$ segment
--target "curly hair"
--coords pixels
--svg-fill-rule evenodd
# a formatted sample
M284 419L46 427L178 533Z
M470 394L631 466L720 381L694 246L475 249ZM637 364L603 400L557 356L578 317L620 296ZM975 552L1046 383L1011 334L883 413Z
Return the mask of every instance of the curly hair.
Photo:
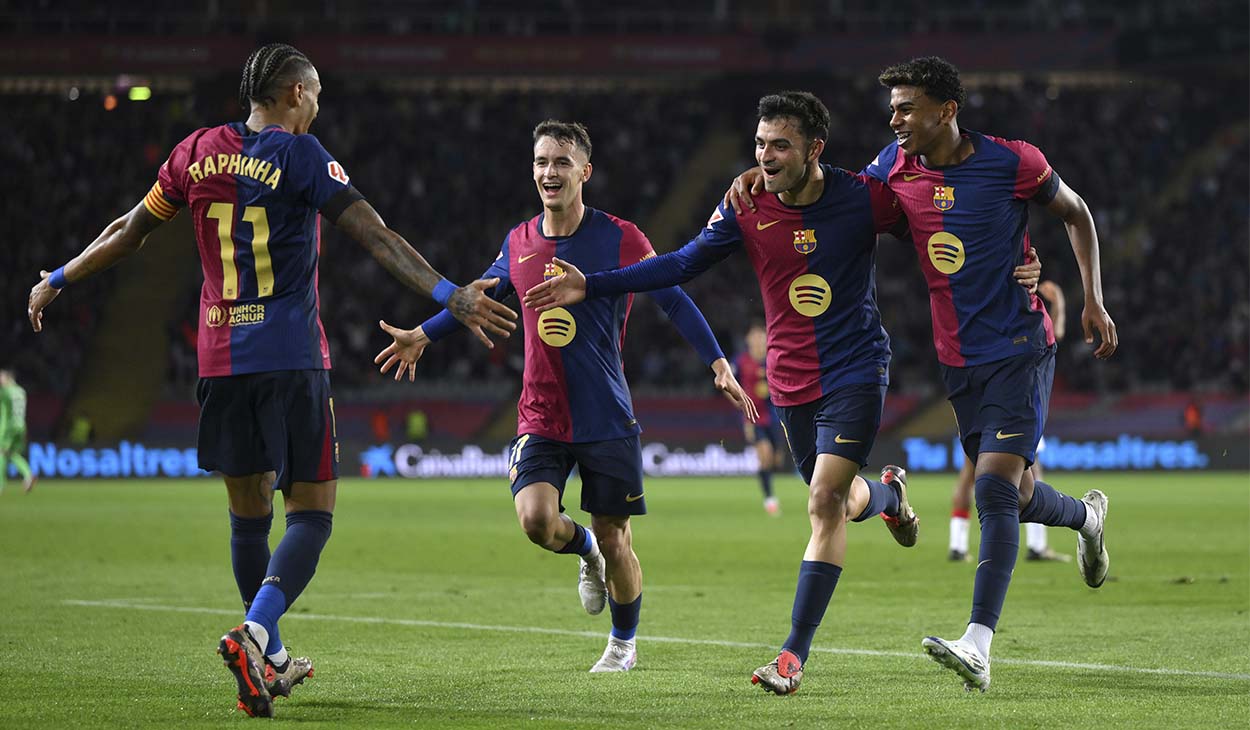
M307 79L314 67L307 56L293 47L285 44L275 43L263 46L252 53L244 64L243 73L239 91L239 101L244 110L249 109L251 101L264 105L274 103L279 90L291 84Z
M886 88L901 86L913 86L921 88L927 95L941 102L955 101L960 108L966 106L967 94L961 83L959 70L952 64L940 57L930 56L917 58L887 68L880 73L878 81Z
M830 115L828 108L813 94L803 91L785 91L778 94L768 95L761 98L758 104L758 116L761 120L769 121L779 117L792 117L798 120L801 133L809 140L825 140L829 137Z

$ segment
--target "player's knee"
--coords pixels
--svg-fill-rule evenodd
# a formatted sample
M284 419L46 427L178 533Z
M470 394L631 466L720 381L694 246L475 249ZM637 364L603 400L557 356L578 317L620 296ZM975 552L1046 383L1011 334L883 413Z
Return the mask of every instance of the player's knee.
M808 507L809 515L812 519L824 521L841 521L845 519L848 502L847 496L844 492L829 485L823 485L813 484L809 496Z
M546 546L550 544L554 538L557 521L545 513L541 512L523 512L518 515L520 526L530 541L537 545Z
M617 529L600 525L594 532L599 545L600 551L604 554L606 559L616 562L614 559L625 555L632 551L632 546L628 531L624 529Z

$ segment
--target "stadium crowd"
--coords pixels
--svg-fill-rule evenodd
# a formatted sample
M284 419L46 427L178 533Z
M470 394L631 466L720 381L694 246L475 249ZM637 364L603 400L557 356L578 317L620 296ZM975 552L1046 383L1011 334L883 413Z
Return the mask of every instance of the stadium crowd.
M1218 389L1245 392L1250 333L1248 272L1247 136L1225 90L1199 85L1060 87L1026 82L974 89L961 120L969 128L1034 142L1093 210L1101 236L1106 301L1124 342L1110 367L1090 368L1079 336L1060 350L1059 387L1089 391ZM751 163L755 97L772 89L756 78L737 83L688 81L642 88L415 91L337 79L328 71L321 115L313 130L391 226L405 235L437 268L456 281L470 281L488 266L509 228L540 211L530 169L531 129L545 117L582 120L593 135L595 171L587 189L587 204L637 222L643 229L680 174L700 174L704 190L681 233L695 235L733 175ZM40 270L64 262L145 193L169 148L198 125L232 119L228 91L216 88L104 110L97 100L21 96L0 119L0 163L25 174L6 177L0 273L5 297L0 350L33 390L69 394L112 280L108 275L67 291L59 316L78 323L33 336L24 317L25 294ZM325 229L321 271L322 314L334 357L336 388L348 391L382 384L371 358L385 343L376 320L411 326L433 313L432 304L406 293L351 240ZM894 344L893 387L924 394L937 390L926 295L910 246L883 238L878 260L879 301ZM818 92L834 115L825 161L858 171L889 139L885 94L872 79L787 79L787 85ZM656 307L636 302L625 349L627 373L640 388L704 389L711 380ZM736 349L749 321L761 315L757 290L745 259L714 269L687 287L728 351ZM441 387L462 387L519 373L520 337L488 354L463 337L429 349L419 371ZM160 283L186 292L167 324L171 344L169 393L182 397L192 391L198 283L192 280ZM1080 280L1061 225L1035 214L1031 229L1049 277L1068 289L1068 331L1079 335ZM688 170L687 163L710 129L742 133L741 153L709 170ZM661 253L684 243L684 239L652 242Z

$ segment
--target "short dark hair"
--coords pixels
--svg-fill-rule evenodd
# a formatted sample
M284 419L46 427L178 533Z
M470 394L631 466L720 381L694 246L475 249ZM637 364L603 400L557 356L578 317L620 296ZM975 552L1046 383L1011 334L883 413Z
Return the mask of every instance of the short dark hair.
M955 101L960 108L966 106L967 94L961 83L959 70L952 64L940 57L930 56L917 58L886 68L879 76L879 83L888 88L899 86L914 86L923 89L924 93L940 102Z
M533 133L533 140L536 144L542 136L550 137L562 144L570 144L584 151L588 160L591 156L592 146L587 128L579 122L565 122L553 119L547 119L537 125Z
M782 116L792 117L798 120L801 133L810 140L824 140L828 138L830 123L830 113L826 106L813 94L803 91L785 91L778 94L767 95L760 99L758 105L758 116L760 120L769 121Z
M251 101L263 105L276 103L276 94L285 87L308 78L313 66L307 56L290 45L275 43L263 46L252 53L244 64L239 93L239 101L244 110L249 110Z

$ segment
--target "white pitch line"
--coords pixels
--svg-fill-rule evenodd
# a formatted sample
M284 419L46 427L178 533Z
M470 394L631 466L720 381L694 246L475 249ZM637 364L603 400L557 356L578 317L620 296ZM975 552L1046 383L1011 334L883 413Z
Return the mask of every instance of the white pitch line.
M292 619L417 627L461 629L476 631L541 634L602 639L603 631L583 631L527 626L496 625L411 619L351 616L305 613L288 613L283 616L283 621ZM1079 670L1175 676L1186 676L1233 680L1250 680L1250 674L1071 662L1001 658L995 658L994 663ZM64 600L63 604L75 606L209 615L238 616L240 610L163 605L142 602L150 599L130 600ZM755 649L776 649L775 645L754 642L655 636L640 634L638 638L650 642ZM812 647L812 653L916 659L926 657L920 653L843 648Z

